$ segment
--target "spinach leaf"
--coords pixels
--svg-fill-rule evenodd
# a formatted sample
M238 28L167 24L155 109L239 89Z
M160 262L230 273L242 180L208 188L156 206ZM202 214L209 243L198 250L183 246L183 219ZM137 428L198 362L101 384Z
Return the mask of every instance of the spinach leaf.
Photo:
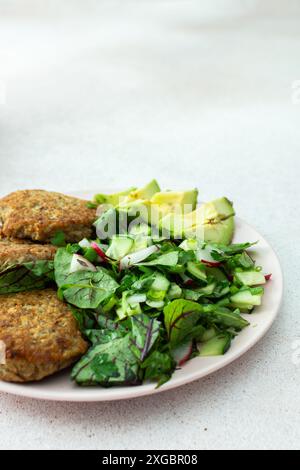
M97 327L97 321L95 317L95 312L91 310L74 308L76 307L70 305L70 310L71 308L72 313L78 324L79 328L82 333L85 333L86 330L89 330Z
M78 384L85 385L99 384L103 386L122 385L136 385L140 383L139 370L139 362L131 347L131 335L129 333L123 337L114 339L111 341L93 346L88 352L74 367L72 373L72 377Z
M35 260L37 261L28 262L23 265L25 267L36 276L38 277L45 276L52 280L54 280L54 262L50 260Z
M60 287L65 284L65 280L69 275L70 268L73 255L65 248L61 248L59 249L58 249L54 260L55 280L58 286L59 287Z
M119 329L112 330L96 329L92 329L88 330L85 330L85 334L89 341L94 345L107 343L116 339L124 336L124 333Z
M70 274L65 278L65 282L61 287L65 300L71 304L83 309L95 309L103 302L109 298L115 292L119 285L108 273L104 268L98 268L98 272L86 271L80 271Z
M96 321L91 327L84 330L84 333L90 341L94 344L98 344L111 341L111 340L125 336L132 329L128 327L128 322L116 322L111 319L105 315L101 314L97 315L94 311L94 317ZM82 312L86 312L83 309Z
M159 351L155 351L150 354L142 364L141 367L144 371L144 380L153 380L157 381L157 388L167 382L171 377L176 366L175 362L171 355L167 352L163 353Z
M203 306L192 301L182 299L178 299L173 301L164 308L164 317L165 325L170 343L171 348L175 347L188 339L192 339L194 335L194 329L201 316L202 311L203 313Z
M0 294L4 294L21 292L38 289L42 289L48 286L51 282L53 278L53 261L46 261L39 260L21 265L9 266L11 267L0 274Z
M126 333L126 329L123 325L123 322L121 323L113 320L106 315L100 314L96 314L96 318L98 326L102 329L114 330L117 329L123 329Z
M159 336L161 323L155 319L150 318L146 315L142 314L131 318L131 332L123 324L108 320L105 324L107 328L85 330L86 337L92 342L93 346L74 368L72 374L73 379L78 383L87 385L95 383L104 386L108 386L118 384L136 384L140 382L141 376L140 366L150 351ZM104 326L104 317L102 314L99 318L99 325Z
M203 306L203 317L212 324L216 324L220 326L231 327L237 330L241 330L249 325L249 322L243 318L240 314L238 309L233 311L228 308L220 306L216 304L207 305Z
M234 271L236 268L249 269L254 268L255 264L251 257L248 255L246 251L240 254L237 254L231 257L228 257L227 262L227 266L230 271Z
M211 253L212 258L217 261L224 261L228 259L230 257L236 254L239 254L251 247L257 244L259 242L255 242L253 243L233 244L226 246L227 245L216 244L212 244L210 245L214 248Z
M147 262L143 262L139 263L139 265L148 266L166 266L173 267L177 265L179 256L179 252L177 251L173 251L159 256L157 258Z
M142 362L146 358L157 339L159 337L161 322L160 322L154 318L152 318L145 314L139 314L131 317L132 329L132 336L131 334L132 342L132 349L137 358Z

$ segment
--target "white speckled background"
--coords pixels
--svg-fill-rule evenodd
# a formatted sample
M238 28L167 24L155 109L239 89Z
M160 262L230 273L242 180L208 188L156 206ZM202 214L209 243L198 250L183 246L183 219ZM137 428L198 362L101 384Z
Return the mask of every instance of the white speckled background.
M145 448L170 449L245 448L299 448L300 434L300 322L299 267L300 93L293 92L293 84L300 81L300 1L258 0L162 1L70 1L0 0L0 193L4 194L15 189L40 187L64 191L118 186L124 187L158 177L163 186L183 188L198 185L202 200L225 194L234 200L238 214L257 227L278 252L285 274L285 300L279 318L267 336L245 356L232 365L210 377L177 390L152 397L111 404L67 404L33 401L0 394L0 448L84 449Z

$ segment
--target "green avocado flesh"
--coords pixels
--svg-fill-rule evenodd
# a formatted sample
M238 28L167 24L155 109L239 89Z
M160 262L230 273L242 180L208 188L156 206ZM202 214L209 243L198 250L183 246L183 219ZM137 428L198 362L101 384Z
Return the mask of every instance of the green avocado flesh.
M99 204L109 204L115 206L119 204L123 201L127 199L128 195L132 192L136 190L136 188L134 187L129 188L129 189L122 192L117 193L108 195L102 194L101 193L96 195L94 199L95 202Z
M235 213L231 202L226 198L221 198L214 201L204 204L189 214L183 215L171 213L162 218L160 227L164 230L170 231L174 238L198 238L210 243L218 243L228 245L232 240L235 225L234 218Z
M232 203L225 197L203 204L196 209L198 193L197 189L186 191L160 191L160 188L156 180L153 180L141 189L131 188L126 191L109 195L98 194L94 200L100 204L111 204L117 207L119 211L125 211L129 213L133 216L139 214L139 217L147 223L155 226L159 226L163 234L171 234L172 237L177 239L188 238L197 238L209 243L220 243L228 246L232 240L234 229L234 216L235 214Z
M195 189L190 191L185 191L179 192L173 191L157 192L151 199L151 204L156 207L159 212L161 217L169 213L186 213L191 212L195 210L197 203L198 191L199 190Z
M156 180L154 179L145 186L143 188L137 189L129 193L128 197L128 201L137 200L148 200L152 198L157 192L160 192L160 188Z
M144 200L149 200L155 193L160 191L160 188L156 180L153 180L144 187L139 189L135 187L132 187L125 191L113 194L107 195L101 194L97 194L94 199L96 203L101 204L110 204L114 206L119 206L117 205L125 206L137 202L142 203L147 201Z

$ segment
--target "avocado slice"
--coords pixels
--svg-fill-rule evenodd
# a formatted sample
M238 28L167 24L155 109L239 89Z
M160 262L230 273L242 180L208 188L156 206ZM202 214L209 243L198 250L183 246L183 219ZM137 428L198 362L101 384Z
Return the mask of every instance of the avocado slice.
M137 200L148 200L152 198L157 192L160 192L160 188L156 180L154 179L147 184L147 185L142 188L136 189L132 191L128 194L128 201Z
M160 187L155 179L148 183L145 187L139 189L135 187L132 187L127 190L113 194L107 195L99 193L95 196L94 201L99 204L110 204L114 206L118 206L119 204L124 205L134 201L149 200L155 193L160 191Z
M233 215L227 219L219 221L215 223L204 224L204 241L208 243L217 243L227 245L231 243L233 237L235 225L234 219Z
M94 198L94 201L98 204L109 204L113 206L116 206L126 199L130 193L137 190L137 188L136 187L132 187L127 190L120 192L112 194L106 195L101 193L97 194Z
M151 205L149 200L139 199L130 200L126 199L118 205L116 209L120 215L126 214L126 218L134 219L140 223L150 224L149 223L151 216Z
M234 217L235 213L231 201L224 197L204 204L192 212L184 215L171 213L163 217L161 221L161 228L170 232L174 238L178 239L183 238L198 238L210 243L218 243L228 245L232 239L234 231Z
M204 204L199 208L198 219L201 223L199 224L198 220L192 228L192 232L200 232L200 236L202 235L205 242L212 243L218 243L228 245L232 240L235 226L234 219L235 214L232 203L226 198L224 197Z
M162 217L163 216L172 212L176 213L185 214L192 211L196 209L198 194L198 189L194 189L189 191L170 191L158 192L152 196L151 201L152 205L156 206Z
M199 212L203 212L204 224L210 223L211 221L216 222L227 219L230 217L235 215L235 211L234 211L232 203L225 197L206 203L199 207Z

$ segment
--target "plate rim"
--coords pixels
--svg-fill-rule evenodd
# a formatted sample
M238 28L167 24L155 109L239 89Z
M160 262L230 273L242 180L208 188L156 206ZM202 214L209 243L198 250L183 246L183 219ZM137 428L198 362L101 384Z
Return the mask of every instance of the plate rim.
M208 363L197 370L184 374L180 377L173 376L170 381L159 388L156 388L156 384L144 384L140 386L114 387L109 389L76 387L65 392L49 391L43 388L39 389L38 387L41 382L22 384L4 382L0 380L0 392L26 398L51 401L70 402L101 402L116 401L137 398L169 391L200 379L206 376L210 375L227 366L245 354L256 344L262 339L271 327L277 317L281 307L283 298L284 282L283 274L280 261L273 247L254 227L238 217L236 217L236 223L241 224L244 229L256 232L262 242L268 247L273 260L277 265L276 273L278 286L278 300L272 312L272 316L268 322L262 327L258 334L251 336L245 345L240 346L238 350L223 356L218 356L218 360L210 364L209 359L211 358L206 358ZM76 195L83 195L91 194L91 191L74 191L67 194ZM110 395L107 390L111 391ZM193 363L192 359L189 363Z

